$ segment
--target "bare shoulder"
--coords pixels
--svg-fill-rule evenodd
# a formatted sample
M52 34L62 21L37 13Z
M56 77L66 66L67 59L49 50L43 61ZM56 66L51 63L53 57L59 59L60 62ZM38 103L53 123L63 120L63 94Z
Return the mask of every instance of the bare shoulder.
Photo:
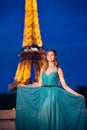
M58 74L64 73L63 72L63 71L61 67L58 67Z
M42 67L40 71L40 74L41 76L44 71L44 67Z
M40 71L41 71L41 74L44 70L44 67L42 67Z

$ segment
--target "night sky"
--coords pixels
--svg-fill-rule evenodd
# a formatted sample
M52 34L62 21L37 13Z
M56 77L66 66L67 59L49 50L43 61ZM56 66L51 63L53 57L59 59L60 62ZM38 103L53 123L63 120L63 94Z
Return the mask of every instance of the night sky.
M43 49L47 50L52 48L56 50L58 55L58 58L60 65L64 72L65 79L67 83L72 89L76 89L78 85L79 86L87 86L87 0L37 0L38 4L38 8L39 16L40 27L43 44ZM24 23L24 5L25 1L23 0L0 0L0 91L1 93L5 93L9 92L8 89L8 85L13 82L17 67L18 63L20 59L18 55L22 50L23 31Z

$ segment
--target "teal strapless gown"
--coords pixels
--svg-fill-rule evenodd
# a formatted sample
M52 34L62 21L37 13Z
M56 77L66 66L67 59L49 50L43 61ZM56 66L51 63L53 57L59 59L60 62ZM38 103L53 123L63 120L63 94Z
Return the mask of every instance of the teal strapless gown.
M85 99L79 96L76 96L70 93L63 89L58 87L58 80L59 80L57 71L53 72L52 72L48 75L44 72L43 71L42 77L43 87L18 87L17 92L17 96L16 115L16 126L17 130L58 130L86 130L86 110Z

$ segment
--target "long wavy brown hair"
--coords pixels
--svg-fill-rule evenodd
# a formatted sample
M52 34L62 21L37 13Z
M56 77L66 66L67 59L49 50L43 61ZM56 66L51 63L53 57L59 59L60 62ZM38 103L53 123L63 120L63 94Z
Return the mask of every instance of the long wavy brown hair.
M57 54L55 50L53 49L51 49L46 52L46 57L45 62L43 66L44 71L46 71L47 67L48 69L48 64L47 55L49 52L53 52L55 56L54 63L56 67L59 67L60 66L57 58Z

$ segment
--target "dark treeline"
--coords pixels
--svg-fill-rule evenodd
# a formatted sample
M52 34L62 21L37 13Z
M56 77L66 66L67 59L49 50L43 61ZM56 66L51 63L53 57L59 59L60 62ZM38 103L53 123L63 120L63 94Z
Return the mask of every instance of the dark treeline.
M80 93L81 94L85 97L86 103L86 109L87 107L87 87L85 86L77 86L77 88L76 92Z
M0 94L0 110L5 110L8 109L6 110L10 109L11 111L12 108L16 108L16 93L6 94L7 93L4 94Z

